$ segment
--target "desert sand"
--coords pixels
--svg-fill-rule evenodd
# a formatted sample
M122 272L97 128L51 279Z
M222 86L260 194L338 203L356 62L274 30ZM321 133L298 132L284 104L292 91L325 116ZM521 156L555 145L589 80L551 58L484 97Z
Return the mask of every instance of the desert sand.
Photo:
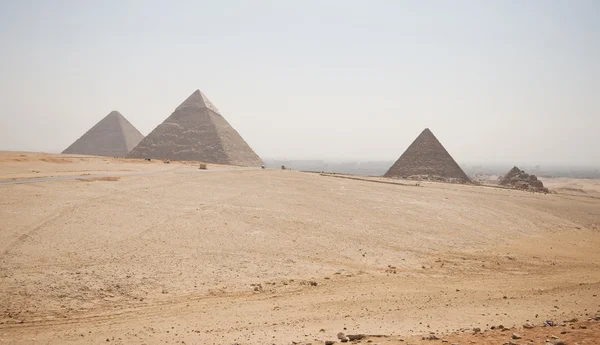
M508 343L511 333L520 332L525 336L517 343L528 343L527 332L538 338L553 335L584 344L599 344L598 321L586 321L600 311L600 199L595 188L599 181L544 180L544 184L558 193L542 194L485 187L430 182L380 183L291 171L229 168L210 165L208 171L199 170L196 164L41 154L2 152L0 156L0 182L36 178L41 182L0 186L0 344L276 344L307 343L318 344L337 339L338 332L387 336L366 338L374 344L435 343L421 338L431 333L459 343ZM523 323L541 324L548 319L559 323L576 318L588 324L570 323L562 327L521 330ZM47 176L75 176L71 181L43 181ZM488 329L499 324L516 329L500 333ZM481 328L485 335L452 332Z

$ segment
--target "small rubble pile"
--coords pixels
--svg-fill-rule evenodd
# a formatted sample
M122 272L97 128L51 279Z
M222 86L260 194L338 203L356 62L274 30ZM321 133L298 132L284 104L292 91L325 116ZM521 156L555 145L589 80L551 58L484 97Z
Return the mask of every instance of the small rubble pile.
M539 192L548 193L548 189L544 187L542 182L538 180L536 176L528 174L521 170L515 166L505 175L499 179L499 185L517 189L535 192Z

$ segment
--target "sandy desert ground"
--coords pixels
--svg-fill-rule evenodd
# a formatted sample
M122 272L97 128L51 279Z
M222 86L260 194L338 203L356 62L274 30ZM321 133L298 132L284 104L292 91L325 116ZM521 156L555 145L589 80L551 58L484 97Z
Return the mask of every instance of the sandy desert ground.
M480 186L467 186L424 182L419 186L346 179L292 171L252 170L209 166L209 171L200 171L196 165L75 156L1 152L0 157L0 181L39 178L37 183L0 185L0 344L292 344L320 344L337 338L338 333L371 335L360 342L376 344L442 344L441 340L421 340L432 333L453 343L497 344L508 343L515 332L523 336L516 344L543 344L554 335L569 344L600 344L600 321L587 321L600 312L600 190L598 180L560 180L544 181L556 194L538 194ZM565 326L521 329L526 322L539 326L548 319ZM75 176L66 181L43 181L46 176ZM489 330L501 324L511 331ZM483 334L473 334L472 328L480 328Z

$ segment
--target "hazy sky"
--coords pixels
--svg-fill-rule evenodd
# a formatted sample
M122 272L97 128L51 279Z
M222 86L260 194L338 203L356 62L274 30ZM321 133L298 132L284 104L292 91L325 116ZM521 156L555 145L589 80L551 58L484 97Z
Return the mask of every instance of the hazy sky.
M64 1L0 0L0 149L60 152L112 110L118 110L146 136L196 89L201 89L262 158L395 160L424 128L428 126L458 162L553 163L600 165L600 1L394 1L309 0L295 1Z

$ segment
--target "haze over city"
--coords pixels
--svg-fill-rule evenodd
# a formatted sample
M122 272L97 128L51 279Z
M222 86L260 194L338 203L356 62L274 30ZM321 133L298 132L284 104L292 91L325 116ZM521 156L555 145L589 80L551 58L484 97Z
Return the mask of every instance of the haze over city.
M600 114L600 25L597 19L600 8L598 1L505 1L489 2L467 1L439 2L405 1L312 1L290 2L260 1L114 1L92 2L68 1L1 1L0 6L0 74L0 150L60 152L112 110L118 110L145 135L163 121L193 91L200 88L262 158L352 160L395 160L425 127L429 127L459 163L564 164L596 166L600 164L600 147L597 143Z

